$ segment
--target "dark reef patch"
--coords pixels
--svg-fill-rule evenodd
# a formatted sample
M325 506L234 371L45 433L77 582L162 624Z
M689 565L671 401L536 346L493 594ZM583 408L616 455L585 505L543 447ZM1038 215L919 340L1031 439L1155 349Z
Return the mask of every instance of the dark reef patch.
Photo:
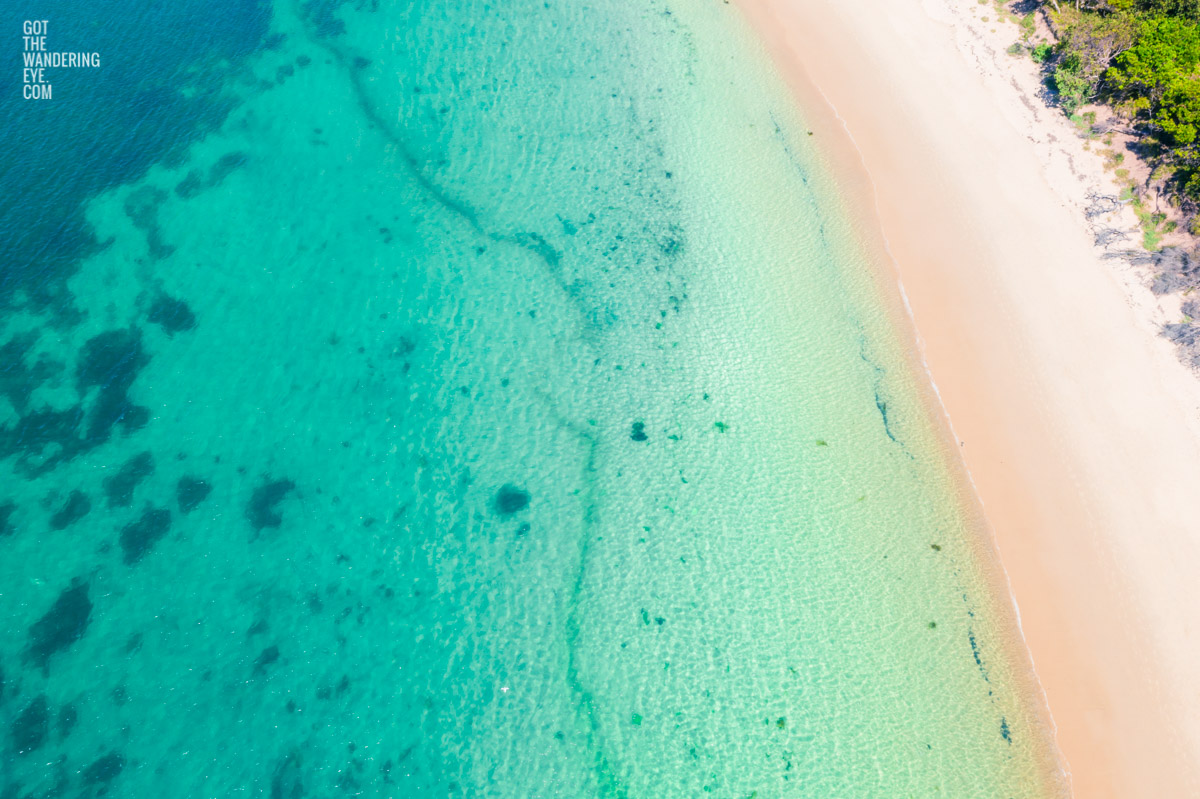
M193 329L196 324L195 315L184 301L160 293L153 302L146 317L150 323L158 325L168 336Z
M176 489L176 497L181 513L188 514L202 503L208 496L212 489L210 485L202 479L190 476L184 476L178 481Z
M499 515L506 516L514 514L524 509L530 504L531 498L530 493L512 484L504 484L497 492L493 499L493 508Z
M44 694L36 697L17 715L10 727L10 735L14 749L20 756L37 750L45 743L49 728L49 710L47 698Z
M630 436L633 441L640 442L648 441L648 437L645 431L645 423L640 421L632 423L631 434Z
M1001 736L1003 740L1010 744L1012 743L1011 731L1006 719L1002 717L1000 727Z
M11 516L17 509L17 505L11 501L0 503L0 538L12 535L15 531L15 526L11 521Z
M103 485L108 507L129 507L132 503L134 492L139 484L147 477L153 473L155 466L151 451L144 451L129 459L116 474L104 479Z
M82 777L84 785L89 786L106 785L114 780L122 771L125 765L125 758L118 753L110 752L95 761L84 770Z
M88 595L90 585L77 577L59 596L53 606L29 629L30 639L28 656L35 664L45 669L52 655L67 648L84 635L89 624L93 605Z
M70 494L62 507L51 516L50 525L53 530L62 530L73 524L88 514L91 509L91 499L82 491L75 489Z
M144 557L169 531L171 523L170 511L164 509L147 506L141 516L121 529L119 540L125 565L134 565Z
M279 528L282 523L282 517L275 507L296 487L294 482L288 479L273 481L269 480L255 489L246 507L245 512L246 517L256 534L267 528Z

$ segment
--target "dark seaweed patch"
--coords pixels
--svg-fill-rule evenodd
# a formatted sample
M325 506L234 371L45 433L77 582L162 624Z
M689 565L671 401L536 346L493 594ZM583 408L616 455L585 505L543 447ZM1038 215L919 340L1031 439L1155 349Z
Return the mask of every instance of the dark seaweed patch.
M973 631L969 631L968 636L970 645L974 659L977 665L982 668L982 663L981 654Z
M151 452L145 451L130 458L117 473L107 478L103 482L104 489L109 507L128 507L132 504L133 494L139 484L155 470L154 460Z
M147 362L142 350L140 334L135 328L106 331L88 340L81 350L76 376L78 386L81 392L93 386L106 386L114 384L126 387L131 384L138 370Z
M125 409L121 416L118 420L124 433L128 434L142 429L149 420L149 409L143 406L131 406Z
M204 187L204 182L203 177L199 170L192 169L182 181L176 185L175 190L176 194L182 198L189 199L200 193Z
M262 651L255 661L254 666L254 674L259 675L265 672L266 668L275 663L280 658L280 651L277 645L272 645Z
M91 508L91 501L85 493L77 489L72 491L63 506L51 516L50 525L53 530L62 530L78 521L89 513Z
M282 523L282 518L275 506L287 496L295 487L295 483L288 479L269 481L255 489L247 506L245 512L246 517L257 534L266 528L279 528Z
M496 512L505 516L514 514L526 508L531 500L531 494L511 484L504 484L497 492L493 500L493 506Z
M57 728L60 739L64 739L69 736L76 724L78 719L78 712L74 705L67 704L60 708L57 720Z
M640 421L632 423L631 434L631 439L637 442L643 442L648 440L648 437L645 431L645 423Z
M176 194L185 199L190 199L205 190L219 186L231 173L245 164L247 160L247 153L234 151L223 156L209 169L207 177L203 176L199 170L195 169L190 170L185 178L175 188ZM280 67L281 70L290 68Z
M159 326L169 336L195 328L196 322L195 317L189 306L183 301L164 294L159 294L150 307L147 317L148 321Z
M335 11L346 0L307 0L303 4L302 9L314 26L318 35L325 38L335 38L341 36L345 30L345 23L335 15Z
M546 262L550 267L558 267L563 255L548 242L538 233L529 232L517 234L514 239L519 245L535 253Z
M49 726L49 710L46 695L39 695L17 715L10 728L10 734L14 749L17 754L27 754L37 750L46 742Z
M968 629L968 638L974 660L982 677L986 682L990 682L990 679L987 668L983 661L982 654L975 635L973 629ZM973 611L968 611L968 614L973 617L974 615Z
M244 152L235 151L223 155L210 169L208 179L208 187L218 187L230 174L245 165L249 156Z
M11 535L15 532L15 527L11 521L11 517L18 507L14 502L8 501L0 504L0 537Z
M83 783L88 786L106 785L114 780L122 771L125 765L125 758L118 753L110 752L93 762L83 773Z
M877 390L875 396L875 404L881 416L885 432L889 439L895 442L897 440L891 429L889 420L887 404L881 397Z
M59 596L52 607L30 628L29 658L37 665L45 669L52 655L68 647L84 635L89 624L93 605L88 595L89 585L77 578Z
M20 414L26 413L32 392L62 367L41 359L31 368L26 365L27 357L39 335L33 331L13 337L0 348L0 393L8 397L14 408Z
M145 234L150 257L154 260L160 260L170 256L176 248L163 242L158 221L158 209L168 196L166 192L154 186L147 185L139 188L130 193L125 202L124 209L136 227Z
M271 782L270 799L300 799L306 794L300 777L302 773L299 755L293 752L279 762L273 772Z
M1002 739L1011 744L1012 740L1011 735L1011 731L1006 719L1002 717L1000 728Z
M81 395L94 386L100 387L100 392L94 403L88 427L86 446L96 446L109 438L113 426L121 422L127 431L144 423L148 412L131 404L127 395L140 370L150 361L143 349L140 332L135 328L105 332L89 340L82 349L77 372L77 382Z
M19 455L18 466L33 477L55 467L60 461L69 459L85 447L78 435L86 412L81 404L68 409L59 411L43 408L22 416L13 427L0 431L0 452L4 456ZM39 464L33 463L50 445L58 445L58 449Z
M181 513L188 514L202 503L210 493L212 489L208 483L200 478L186 476L177 481L176 496Z
M136 520L124 526L121 530L119 539L123 554L124 564L132 565L141 560L169 531L171 520L169 510L147 506L142 515Z
M671 256L676 256L682 253L683 249L683 241L678 229L672 226L672 235L664 237L657 242L660 250L664 255Z

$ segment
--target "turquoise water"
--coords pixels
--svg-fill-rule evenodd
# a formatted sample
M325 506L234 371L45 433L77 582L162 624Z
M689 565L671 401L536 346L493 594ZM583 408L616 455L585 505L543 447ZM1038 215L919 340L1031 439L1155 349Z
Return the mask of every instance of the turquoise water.
M1044 797L1045 743L1014 660L1011 624L976 557L978 538L897 335L885 319L867 261L799 114L731 5L610 2L278 3L181 5L142 25L103 4L46 13L52 29L101 38L110 73L65 78L51 109L15 105L6 134L24 149L0 178L46 189L5 202L9 246L0 315L0 516L0 796L804 797ZM45 137L48 113L73 135Z

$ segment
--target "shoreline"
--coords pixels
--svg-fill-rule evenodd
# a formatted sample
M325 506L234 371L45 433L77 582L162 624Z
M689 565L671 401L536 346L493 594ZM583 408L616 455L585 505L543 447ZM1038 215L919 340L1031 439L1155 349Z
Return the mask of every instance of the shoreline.
M1120 260L1106 260L1092 239L1097 225L1137 229L1132 213L1124 208L1094 223L1082 214L1090 195L1107 182L1099 155L1088 153L1059 112L1040 103L1032 71L997 49L1007 22L983 23L976 8L950 8L944 0L898 0L882 10L859 0L737 0L805 111L872 251L879 254L879 282L908 309L901 328L912 340L914 359L927 370L941 425L961 442L953 461L978 497L999 554L998 590L1014 599L1016 661L1032 658L1031 691L1040 691L1052 717L1045 717L1075 795L1082 797L1184 796L1200 793L1200 698L1190 686L1190 666L1200 654L1193 618L1178 609L1200 608L1200 590L1191 574L1200 562L1200 512L1193 497L1200 482L1200 386L1157 329L1178 307L1149 293L1139 272Z

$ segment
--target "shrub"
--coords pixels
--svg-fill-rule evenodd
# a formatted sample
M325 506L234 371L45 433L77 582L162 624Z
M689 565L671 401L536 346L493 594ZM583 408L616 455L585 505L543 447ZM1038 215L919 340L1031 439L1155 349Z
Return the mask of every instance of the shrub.
M1060 104L1067 114L1073 114L1088 101L1091 91L1091 84L1084 76L1080 74L1078 61L1069 55L1056 69L1054 73L1054 82L1059 95Z

